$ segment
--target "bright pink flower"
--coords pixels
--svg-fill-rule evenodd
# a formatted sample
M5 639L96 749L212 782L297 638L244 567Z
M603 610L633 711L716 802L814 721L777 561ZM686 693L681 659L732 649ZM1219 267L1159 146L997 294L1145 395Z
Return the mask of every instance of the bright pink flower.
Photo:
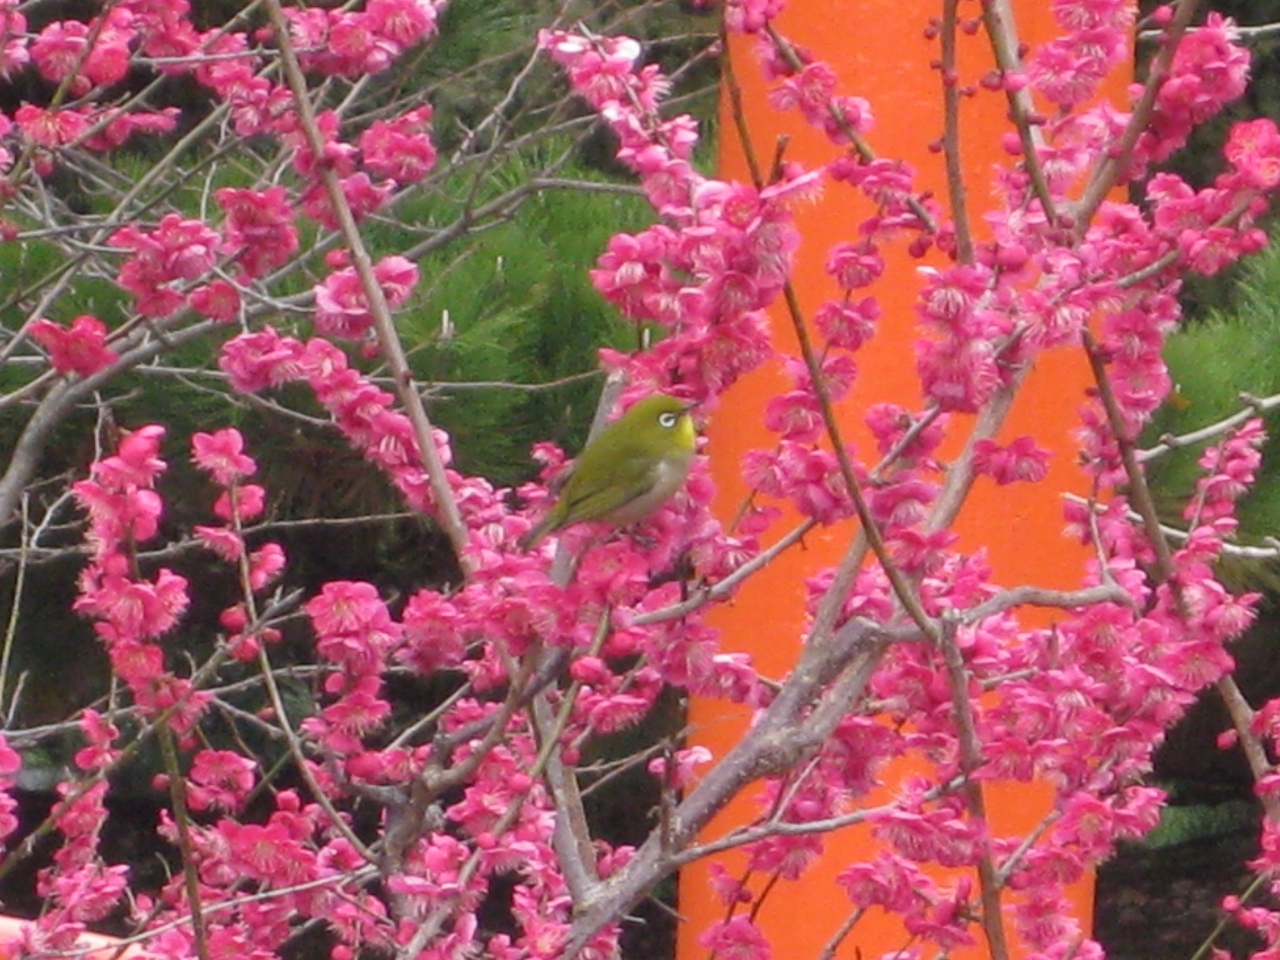
M314 151L310 137L303 129L295 113L287 109L275 118L274 131L286 145L294 149L293 167L299 175L314 180L319 170L330 170L343 178L351 176L355 172L356 147L339 137L341 118L332 110L323 110L315 116L315 126L322 140L319 157ZM313 12L322 12L313 8Z
M1041 886L1034 889L1016 903L1013 911L1015 927L1031 948L1053 954L1079 942L1079 927L1065 898L1060 892L1048 887Z
M39 888L41 895L63 906L65 911L59 918L59 926L63 929L76 929L76 924L100 921L117 907L127 887L129 868L126 864L108 865L97 863L86 863L43 875ZM59 915L56 911L43 918Z
M699 745L676 751L670 759L673 763L669 763L666 757L657 757L649 763L648 770L664 784L679 789L687 788L696 784L700 778L700 774L696 772L697 768L712 762L714 755L705 747Z
M771 105L778 110L798 109L810 122L820 125L827 119L838 79L832 67L824 62L812 62L804 65L798 73L780 82L774 89L770 98Z
M231 323L240 316L241 300L238 289L226 280L218 279L207 285L193 290L188 299L189 304L195 311L221 323Z
M993 477L997 484L1004 485L1016 482L1037 482L1047 475L1050 452L1038 445L1033 437L1023 436L1002 447L994 441L987 439L981 440L975 445L973 463L975 471Z
M238 484L223 492L214 502L213 509L216 516L229 523L243 524L258 519L264 511L266 499L264 487L254 484Z
M130 486L146 487L152 485L157 477L167 466L159 457L160 443L165 433L165 427L151 424L126 433L115 455L110 456L95 464L91 470L93 476L107 486L117 489L123 489Z
M95 555L101 556L114 551L122 541L144 542L156 534L162 506L159 497L151 490L135 490L122 493L107 489L93 481L82 481L72 485L76 499L89 515L91 523L89 541L94 547Z
M222 820L219 825L219 834L227 846L227 856L230 864L246 878L284 885L300 883L311 875L314 858L290 828L288 818L283 818L276 814L268 824L240 824L230 820Z
M357 339L370 330L373 322L363 288L354 268L348 267L331 273L324 282L315 287L317 331L328 336L344 339ZM398 307L407 299L418 279L417 266L403 257L391 256L379 261L374 267L374 273L390 308Z
M289 262L298 250L299 242L293 214L285 187L275 186L262 190L224 188L215 192L215 197L226 213L222 250L233 254L245 277L257 278Z
M7 742L4 738L0 736L0 779L9 779L16 775L22 766L22 758Z
M378 73L388 68L395 60L400 51L399 46L387 38L378 36L368 15L362 12L348 12L332 11L334 16L325 48L326 53L332 58L326 65L326 71L349 76Z
M120 272L118 283L133 295L138 310L148 316L162 317L171 314L183 304L185 299L180 290L190 281L203 276L215 265L219 236L201 221L184 219L173 213L164 216L154 231L148 232L133 226L122 227L108 239L109 245L131 251Z
M925 340L917 341L917 368L926 392L944 411L975 412L987 402L999 385L1000 373L990 344L982 340L968 340L948 339L943 341Z
M30 47L30 53L40 73L47 79L55 84L72 75L81 64L87 47L88 24L77 21L55 21L42 30ZM79 89L72 91L81 95L90 87L87 78L82 78Z
M868 504L877 520L886 527L902 527L915 525L923 520L927 514L927 510L939 493L936 484L908 475L906 479L874 487L867 492Z
M904 458L909 463L930 458L944 438L945 417L935 418L925 429L913 430L917 419L904 408L890 403L872 404L868 409L865 418L868 427L876 439L877 450L884 456L897 447L906 439L908 432L912 431L913 441L904 446L900 453L900 458Z
M809 391L795 390L771 398L766 407L765 424L769 429L780 434L786 439L804 442L815 442L822 434L824 427L820 408L814 395Z
M1168 76L1159 88L1151 125L1140 138L1137 151L1139 160L1162 161L1183 145L1192 130L1219 112L1223 106L1241 96L1247 84L1250 54L1239 42L1238 32L1233 22L1216 12L1210 12L1203 25L1183 35L1175 53Z
M404 51L431 38L437 28L438 0L369 0L365 7L371 30Z
M225 527L214 527L202 525L195 525L192 530L196 537L209 549L227 562L237 562L244 554L244 540L238 531Z
M291 27L291 37L305 68L326 74L353 77L380 72L390 67L405 50L430 36L434 29L436 16L434 4L419 0L371 0L363 11L285 8Z
M1237 123L1231 128L1227 142L1223 149L1224 155L1247 179L1250 185L1260 190L1269 190L1280 184L1280 134L1274 121L1265 116L1252 121Z
M761 929L749 917L740 915L726 921L718 921L707 928L699 937L699 943L724 960L771 960L772 950Z
M7 3L0 6L0 78L7 80L11 79L14 73L30 62L29 44L27 36L28 28L25 16L14 8L15 4Z
M262 590L274 583L286 564L286 558L283 548L277 543L269 542L250 554L250 570L249 577L251 589Z
M282 337L269 325L256 334L243 334L225 343L219 358L219 367L228 375L233 387L241 392L254 393L289 382L300 377L304 346L294 338Z
M321 593L307 604L306 609L317 635L317 649L326 658L343 666L350 677L369 674L378 670L387 652L400 641L401 626L393 621L372 584L346 581L334 581L325 585Z
M867 297L857 302L847 298L841 301L829 300L820 305L814 317L815 325L832 347L856 351L875 334L875 322L881 317L881 306L874 297Z
M49 352L51 364L59 373L74 373L81 377L88 377L114 364L119 358L118 354L107 345L107 328L97 318L87 315L83 315L73 320L69 330L44 318L35 320L29 328L32 338Z
M80 728L89 744L76 753L74 759L77 767L82 771L105 770L118 758L120 751L115 742L120 736L119 729L95 710L87 708L82 714Z
M376 730L385 722L391 711L391 704L378 695L381 689L381 680L377 675L365 674L345 683L340 698L322 709L319 718L321 735L329 747L342 754L356 753L362 749L362 738Z
M70 108L48 110L24 103L14 114L14 120L23 137L34 145L52 150L78 140L83 136L89 125L88 119L82 111Z
M341 179L340 186L349 209L356 221L361 221L384 205L390 197L394 186L389 180L374 184L367 173L359 171ZM339 219L333 210L330 193L323 183L317 182L304 191L301 200L303 211L309 217L329 229L335 230L339 229Z
M192 436L193 462L211 474L215 482L223 486L229 486L239 480L255 473L257 468L255 461L243 452L244 440L239 431L233 428L228 428L212 433L198 432Z
M1126 33L1115 28L1064 35L1038 46L1028 61L1026 75L1029 85L1053 103L1067 109L1078 107L1094 96L1100 83L1117 61Z
M121 29L122 20L116 17L114 23L109 20L108 25L100 27L75 20L56 20L45 27L29 47L30 57L43 77L56 85L70 79L70 92L79 97L96 86L110 85L123 79L127 73L130 56L129 45L134 33L129 28ZM96 33L91 49L89 43L91 31Z
M430 172L436 161L436 151L429 135L432 109L428 104L389 120L376 120L360 135L359 144L365 167L374 174L391 180L400 185L416 183Z
M148 640L158 638L175 627L188 606L187 580L167 569L160 569L153 581L128 579L117 574L105 574L97 580L96 589L86 590L75 603L76 612L108 621L125 636Z
M96 132L86 135L82 142L88 149L104 152L120 147L136 133L153 134L170 132L176 128L179 110L173 107L154 112L114 110L97 111L87 119L95 125L102 125Z
M398 660L404 661L423 676L428 676L438 670L456 667L462 662L468 647L466 632L468 620L454 603L436 592L423 590L414 594L406 605L403 616L404 645L396 654Z
M198 752L194 757L189 775L188 797L193 809L198 811L221 810L231 813L239 811L256 783L256 762L233 751L205 749Z
M767 23L779 14L785 6L785 0L726 0L723 14L727 28L731 31L749 34L755 34L763 30Z
M846 291L867 286L873 283L884 273L884 263L875 247L869 245L842 243L833 247L828 255L826 270L840 285Z

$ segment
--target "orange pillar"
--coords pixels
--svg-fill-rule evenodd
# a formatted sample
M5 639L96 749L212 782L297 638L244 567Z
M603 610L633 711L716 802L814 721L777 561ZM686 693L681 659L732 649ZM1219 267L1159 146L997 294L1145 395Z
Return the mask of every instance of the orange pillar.
M867 97L876 121L867 139L879 157L902 159L917 171L916 188L947 200L942 156L928 149L943 134L941 75L928 64L939 56L938 41L923 36L928 17L940 14L941 4L916 4L890 0L792 0L777 24L781 33L833 66L841 79L837 92ZM1068 589L1079 586L1085 554L1063 539L1062 492L1085 490L1070 434L1090 376L1079 351L1059 350L1042 357L1022 390L1000 441L1030 433L1055 454L1046 482L999 487L980 479L958 522L962 551L986 548L998 582ZM794 663L805 628L802 582L806 576L837 564L855 528L850 524L815 531L747 585L743 593L714 616L729 650L747 650L765 675L783 677ZM876 338L856 355L861 376L853 395L839 408L846 439L860 452L873 450L861 413L874 402L893 401L915 411L922 405L913 349L919 260L909 257L904 243L884 251L887 275L870 290L884 307ZM867 859L874 847L866 833L853 829L829 839L824 858L799 881L774 888L757 916L782 960L814 959L849 915L852 905L833 879L846 865ZM747 491L740 475L741 455L750 448L773 448L777 438L762 426L766 400L791 385L776 366L753 374L734 387L708 432L723 516L729 516ZM754 41L734 38L731 54L756 155L767 168L781 137L789 138L784 157L814 168L838 155L837 149L796 115L768 107L768 86L755 66ZM839 291L824 271L826 252L834 242L854 240L858 221L872 211L850 188L836 183L817 204L796 211L802 242L793 278L806 317ZM970 217L981 241L983 205L989 202L992 167L1009 163L1000 139L1010 128L1004 94L984 92L962 102L960 129ZM701 862L681 873L679 960L706 960L707 950L696 942L703 929L726 914L708 884L708 864ZM1048 809L1042 795L1029 799L1025 784L987 790L988 809L997 833L1020 832L1037 824ZM893 919L871 914L861 920L836 957L873 959L907 946L908 938ZM703 700L690 708L695 738L721 756L746 727L747 715ZM987 37L981 31L959 37L961 82L975 84L993 62ZM1055 34L1049 4L1041 0L1014 0L1020 37L1031 42ZM750 182L727 102L720 123L720 176ZM727 809L708 832L711 837L759 813L745 799ZM773 313L775 341L781 350L797 355L789 318L781 304ZM1092 910L1092 884L1082 884L1073 893L1085 929ZM740 875L745 857L728 853L722 860L732 875ZM965 424L954 418L950 453L958 451ZM986 944L951 956L969 958L987 957ZM961 5L962 13L978 14L976 5ZM1108 93L1123 95L1119 79Z

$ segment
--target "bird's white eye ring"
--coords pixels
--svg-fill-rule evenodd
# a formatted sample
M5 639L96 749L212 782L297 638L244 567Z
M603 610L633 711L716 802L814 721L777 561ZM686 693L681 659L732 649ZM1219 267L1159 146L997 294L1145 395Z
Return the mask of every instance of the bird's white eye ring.
M676 413L669 412L663 412L658 416L658 421L661 426L669 429L675 426L678 418Z

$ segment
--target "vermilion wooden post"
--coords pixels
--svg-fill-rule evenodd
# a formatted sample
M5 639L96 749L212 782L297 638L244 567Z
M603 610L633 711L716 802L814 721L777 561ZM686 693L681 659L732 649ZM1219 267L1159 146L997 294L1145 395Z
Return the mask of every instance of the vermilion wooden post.
M923 36L928 17L940 15L941 4L878 0L790 0L779 30L837 69L841 93L865 96L873 105L876 126L868 138L879 156L903 159L918 171L917 187L945 200L943 159L928 148L943 132L941 77L928 63L938 57L938 42ZM1081 353L1063 349L1040 359L1000 439L1031 433L1055 454L1046 482L1000 487L981 481L958 522L962 549L986 548L1000 583L1072 588L1079 586L1085 554L1063 538L1062 493L1085 490L1083 479L1073 466L1072 428L1090 376ZM803 578L838 561L854 529L847 525L812 534L751 583L737 600L715 614L730 649L748 651L765 674L782 677L794 662L804 629ZM917 410L921 402L912 344L918 336L913 305L921 262L908 257L905 246L885 251L888 275L873 290L885 310L875 339L857 355L861 376L853 397L840 406L846 437L862 451L870 448L861 413L869 404L887 399ZM875 846L865 831L850 829L831 839L820 863L798 883L782 883L769 894L759 915L780 960L814 960L850 913L851 905L833 879L846 864L866 859ZM746 494L739 468L743 451L773 445L777 438L763 429L761 413L768 398L787 385L776 367L756 373L736 386L709 427L709 449L726 517ZM796 211L803 242L793 280L806 315L838 291L822 269L827 249L834 241L854 240L857 221L871 212L849 187L831 185L820 203ZM753 44L737 37L730 48L756 153L767 167L781 137L789 138L784 156L813 167L833 157L836 149L793 114L782 114L767 105L767 86L755 66ZM992 165L1009 163L1000 139L1009 128L1004 95L985 92L963 101L960 129L970 215L980 240L984 205L990 202ZM709 886L706 862L684 870L680 884L679 960L707 960L707 950L696 942L702 930L726 913ZM988 812L1000 833L1033 827L1047 811L1047 797L1024 785L995 786L987 791ZM901 926L874 912L861 920L836 957L871 959L909 945ZM694 702L690 711L696 739L722 755L746 724L746 714L727 712L721 703ZM728 179L750 180L726 97L722 112L720 174ZM1054 27L1046 0L1014 0L1019 35L1030 42L1053 35ZM959 37L961 83L976 83L992 62L988 39L980 32ZM780 305L772 318L776 341L785 352L797 353L788 318ZM747 801L727 809L710 833L749 819L757 810ZM1082 883L1072 893L1086 929L1092 910L1092 883ZM744 858L730 854L721 861L739 876ZM985 946L951 954L963 958L987 957ZM962 14L978 15L977 4L961 4ZM1123 95L1119 79L1110 94Z

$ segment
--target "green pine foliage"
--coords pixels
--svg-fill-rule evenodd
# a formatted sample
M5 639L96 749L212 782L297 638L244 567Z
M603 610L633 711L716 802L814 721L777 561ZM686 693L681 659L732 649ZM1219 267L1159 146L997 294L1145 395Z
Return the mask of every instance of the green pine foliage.
M602 344L624 349L635 344L635 333L592 288L588 271L615 231L642 229L653 217L643 199L625 192L591 192L568 189L543 192L527 201L517 217L477 238L464 252L445 251L422 262L424 296L397 320L411 350L411 363L430 395L430 413L455 437L455 456L464 471L483 474L501 483L514 483L531 475L530 439L547 435L572 448L579 443L600 386L596 353ZM565 174L574 179L591 175L578 169Z
M645 39L647 57L678 77L669 110L694 112L706 125L716 109L714 59L706 57L716 18L652 0L614 0L568 8L558 0L454 0L445 8L440 35L391 71L362 80L344 103L345 131L352 134L394 107L430 102L438 161L434 172L410 193L360 224L372 258L409 252L422 276L413 296L395 315L433 421L450 432L457 469L514 487L537 474L529 449L536 440L552 439L573 454L581 447L602 383L597 353L602 346L633 350L640 334L595 292L588 273L615 232L642 230L655 216L628 172L612 159L617 146L570 93L561 71L534 47L538 26L581 21L601 33L622 30ZM307 584L342 578L372 579L393 594L458 579L448 542L426 518L406 515L404 502L378 471L351 449L303 386L293 386L251 398L232 393L217 368L218 350L240 327L232 323L104 384L97 405L84 405L62 422L42 453L41 476L83 475L90 461L122 431L157 421L166 424L165 536L179 540L207 517L212 493L189 463L191 434L232 425L242 430L269 494L266 523L289 522L268 534L284 542L292 577ZM159 177L153 168L212 106L198 88L167 84L156 93L156 105L178 105L186 125L172 137L140 138L88 166L67 162L45 182L48 200L88 239L132 187L145 183L122 217L147 230L166 212L217 219L216 190L256 184L259 167L274 165L267 179L293 182L286 160L263 155L275 145L248 138L230 155L193 141ZM39 311L60 324L91 313L113 330L135 319L132 304L110 275L125 254L102 257L103 267L82 270L56 238L27 238L0 245L0 344L27 320L45 290L70 268L75 276ZM305 338L313 335L307 293L331 270L324 260L341 242L305 218L299 218L300 262L271 281L268 291L282 306L265 320L284 333ZM387 375L368 343L345 346L359 368L377 380ZM0 369L0 386L12 391L30 378L21 358ZM23 417L0 417L0 449L12 449L23 427ZM695 162L710 166L715 137L707 133ZM7 216L22 231L35 229L16 207Z
M1141 442L1149 447L1165 435L1179 436L1215 423L1244 409L1243 395L1263 398L1280 392L1280 246L1275 244L1248 262L1228 304L1209 310L1203 320L1188 325L1168 341L1164 355L1175 387L1171 400L1161 409ZM1280 418L1273 414L1266 417L1270 437L1263 452L1264 461L1258 483L1240 505L1240 542L1259 543L1270 537L1280 537ZM1196 462L1205 449L1202 444L1174 451L1149 463L1147 472L1165 521L1180 526L1181 512L1200 474ZM1280 564L1228 563L1233 581L1280 586Z

